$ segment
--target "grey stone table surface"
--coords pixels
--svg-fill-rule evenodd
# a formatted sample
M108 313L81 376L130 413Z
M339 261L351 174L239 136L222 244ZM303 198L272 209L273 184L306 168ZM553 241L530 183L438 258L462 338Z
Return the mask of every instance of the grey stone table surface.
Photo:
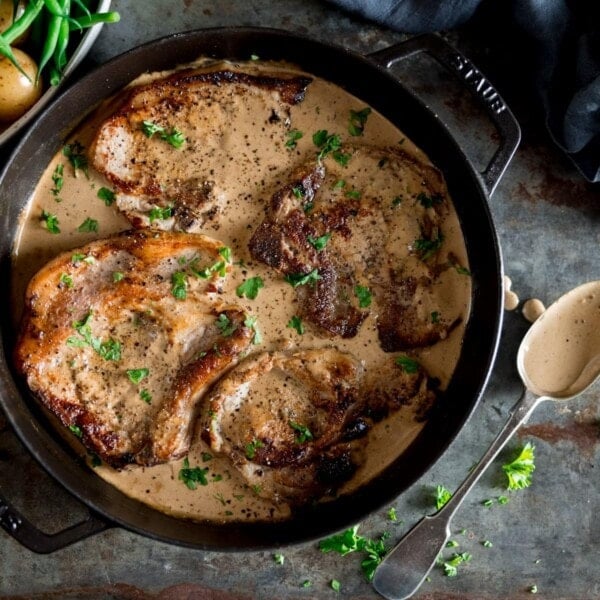
M483 506L483 501L505 494L499 458L480 481L453 521L454 538L473 558L451 579L436 567L415 598L470 598L474 599L529 598L535 585L538 597L555 600L600 598L600 479L596 467L600 451L600 389L598 385L568 404L544 403L508 446L512 449L528 440L536 446L536 468L532 487L511 494L507 505ZM0 530L0 598L170 599L231 598L378 598L376 591L361 577L359 556L322 555L314 542L283 549L284 565L275 564L272 552L223 553L192 550L154 541L120 528L114 528L47 556L32 554ZM600 189L585 182L547 137L525 82L511 77L502 68L503 52L488 46L485 36L473 26L444 34L471 58L495 83L513 107L523 126L523 143L492 198L491 208L502 245L505 268L521 298L538 297L547 303L584 281L600 278ZM269 26L304 33L366 53L385 47L406 37L361 20L318 0L220 0L164 0L157 2L114 0L113 7L122 13L122 22L104 29L92 52L91 61L99 63L140 43L177 31L227 25ZM361 531L370 537L389 531L391 544L425 514L434 511L430 493L438 483L454 490L500 429L521 390L515 364L516 349L528 325L518 310L506 314L499 356L485 394L469 422L436 465L393 503L399 521L389 521L386 509L363 520ZM25 515L50 532L77 520L84 512L81 506L35 464L0 413L0 480L3 491ZM495 141L489 124L467 95L446 73L416 59L393 71L443 118L478 166L483 166ZM332 578L342 583L337 593L330 586ZM311 587L300 586L307 579Z

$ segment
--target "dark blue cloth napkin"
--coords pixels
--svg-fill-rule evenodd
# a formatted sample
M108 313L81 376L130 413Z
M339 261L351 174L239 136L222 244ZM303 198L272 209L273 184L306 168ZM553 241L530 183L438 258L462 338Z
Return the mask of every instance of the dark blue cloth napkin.
M524 43L528 50L520 55L514 52L509 55L526 62L517 66L529 70L545 115L545 122L553 139L573 161L589 181L600 183L600 0L329 0L330 2L401 32L410 33L421 33L452 29L464 24L478 13L487 12L488 18L484 21L488 27L495 28L494 11L503 12L504 20L508 11L510 20L518 34L514 38L507 32L506 44Z

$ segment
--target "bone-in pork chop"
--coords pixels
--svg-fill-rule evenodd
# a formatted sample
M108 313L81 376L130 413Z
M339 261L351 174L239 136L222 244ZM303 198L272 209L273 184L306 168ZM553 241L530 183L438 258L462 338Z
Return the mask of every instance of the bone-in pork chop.
M256 157L248 140L276 149L280 145L280 154L273 152L280 163L290 125L290 107L302 101L310 78L286 73L241 71L230 65L223 64L207 68L185 69L148 83L131 88L112 113L100 126L90 149L90 163L115 186L118 207L135 227L151 226L155 228L197 232L207 221L215 220L229 202L234 202L228 187L228 178L251 179L244 171L254 172Z
M433 393L427 389L427 378L421 368L409 373L396 366L386 376L387 381L383 383L372 377L365 377L361 363L352 355L330 348L283 353L264 353L244 361L223 377L204 399L201 411L202 435L215 453L227 455L254 491L264 498L298 504L333 492L352 476L364 461L366 446L364 438L373 422L409 403L423 406L430 403Z
M198 401L208 386L239 358L251 343L254 332L243 324L247 317L239 307L221 305L218 298L220 279L228 269L229 254L220 241L194 234L137 231L94 242L57 257L39 271L28 286L22 330L16 348L16 366L25 376L30 388L53 413L81 439L85 446L112 466L120 467L128 463L153 464L182 456L188 449Z
M447 278L465 276L457 273L455 260L445 246L444 218L448 211L448 200L442 176L437 169L397 149L347 145L339 153L309 162L271 199L265 218L253 234L249 246L253 257L280 271L295 288L303 316L323 331L346 338L354 337L371 311L375 315L381 347L389 352L429 345L447 336L449 329L456 325L464 308L445 299ZM442 315L439 311L440 305L450 306Z

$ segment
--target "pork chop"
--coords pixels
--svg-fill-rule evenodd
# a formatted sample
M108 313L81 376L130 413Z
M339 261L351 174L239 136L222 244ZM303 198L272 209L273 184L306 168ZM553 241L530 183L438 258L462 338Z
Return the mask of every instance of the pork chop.
M220 241L195 234L138 231L96 241L78 249L60 255L41 269L30 282L26 295L23 323L15 352L17 369L25 376L30 388L49 410L78 436L89 450L114 467L134 463L150 465L182 456L188 450L197 402L210 384L235 362L251 343L254 332L243 324L247 317L239 307L221 305L218 296L221 277L227 273L229 256Z
M463 307L455 307L441 316L438 311L442 294L447 294L442 278L461 276L452 268L454 259L444 246L444 221L449 202L442 176L436 168L397 149L345 145L342 152L305 164L290 182L272 196L265 218L253 234L249 246L252 256L279 271L295 287L303 317L323 331L346 338L353 338L370 312L375 314L381 347L390 352L430 345L445 337L458 321Z
M283 72L246 72L227 63L212 67L180 70L165 77L131 88L111 115L100 126L90 149L90 163L112 183L116 191L116 205L135 227L150 227L188 231L197 231L218 215L227 203L237 200L231 197L231 177L241 178L245 169L254 170L256 158L249 144L243 144L244 132L256 142L283 149L290 126L290 107L302 101L310 78Z
M352 355L331 348L303 350L293 353L264 353L245 360L223 377L204 399L201 411L202 437L216 454L227 455L257 495L271 500L300 504L332 493L353 475L364 461L366 446L364 437L374 422L410 403L430 403L432 392L427 389L427 377L421 368L408 373L391 362L392 368L385 383L377 382L377 377L365 377L361 363Z

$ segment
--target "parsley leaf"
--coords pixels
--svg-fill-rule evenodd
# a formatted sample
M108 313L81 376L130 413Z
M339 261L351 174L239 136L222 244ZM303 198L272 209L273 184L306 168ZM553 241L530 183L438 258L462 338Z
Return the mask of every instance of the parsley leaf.
M296 443L300 444L309 441L314 440L313 435L309 428L305 426L293 421L288 421L291 428L298 432L298 434L295 439Z
M366 308L370 306L372 301L372 296L370 291L368 287L364 286L360 286L356 285L354 289L354 293L359 302L359 308Z
M166 128L151 121L145 120L142 122L141 129L146 136L146 137L151 138L156 134L158 134L161 140L165 141L175 148L178 149L185 145L186 139L182 132L175 127L171 128L168 132Z
M116 271L112 273L112 279L114 283L118 283L120 281L124 279L124 275L122 272Z
M82 438L82 431L80 427L77 425L73 424L69 426L69 429L76 437L81 438Z
M45 210L42 210L41 217L40 219L48 231L53 234L60 234L59 221L56 215L49 213Z
M259 439L255 438L245 446L245 456L251 461L255 456L257 449L264 447L263 442Z
M327 243L331 237L332 233L327 233L323 235L316 238L311 236L307 236L307 241L319 252L323 250L327 244Z
M384 535L378 540L367 540L364 546L364 550L368 556L361 563L361 568L367 581L372 581L376 569L387 552L384 542L386 536Z
M339 581L335 579L332 579L330 583L331 588L335 591L339 593L341 589L341 585Z
M442 485L437 485L434 496L437 511L439 510L449 501L452 496L452 493Z
M221 313L218 317L216 323L219 330L224 337L228 337L232 335L235 331L237 329L237 325L230 320L225 313Z
M74 170L76 176L78 169L82 170L88 178L88 161L84 152L85 150L84 146L76 140L74 143L65 145L62 150L63 155L67 157Z
M348 190L345 195L349 198L356 199L360 199L361 197L361 193L359 190L351 189L353 190Z
M102 341L92 335L90 321L92 317L92 311L90 310L81 321L75 321L72 325L73 327L81 337L77 338L72 336L66 339L67 346L79 348L89 346L103 358L106 360L118 361L121 357L121 344L110 337L107 341Z
M61 273L59 281L66 287L68 288L72 288L74 284L73 279L71 276L66 273Z
M401 367L405 373L409 374L413 374L418 372L419 368L419 364L416 360L409 357L405 355L400 356L396 357L395 362L396 365Z
M313 142L320 150L316 158L320 161L329 154L341 150L341 140L339 135L335 134L329 134L327 130L320 130L313 134ZM339 161L339 156L335 159Z
M296 148L297 144L297 140L301 139L303 137L303 133L298 130L294 129L287 132L288 139L285 144L286 148L292 149Z
M126 371L128 377L131 382L137 385L145 378L149 375L149 368L139 368L137 369L130 369Z
M277 553L273 555L273 559L275 563L279 565L283 565L285 560L285 559L284 555L280 553Z
M253 345L259 345L262 341L262 337L260 332L257 326L257 316L251 316L247 315L244 321L244 326L251 328L255 332L252 340Z
M148 404L151 404L152 400L152 397L150 393L147 389L142 389L139 394L141 399Z
M397 515L397 513L395 507L392 507L388 510L387 515L387 516L390 521L394 521L394 522L398 520Z
M300 317L297 316L293 316L289 321L286 327L295 329L298 334L301 335L305 332L305 328Z
M116 198L115 192L106 187L101 187L97 193L97 197L102 200L103 200L106 206L109 206L113 204Z
M183 467L179 470L178 479L184 482L187 487L191 490L195 490L198 483L204 486L208 485L208 480L206 479L206 475L209 471L208 467L203 469L199 467L190 468L189 459L186 457L183 462Z
M519 453L513 461L502 466L503 471L506 473L508 480L508 489L515 490L522 489L531 485L532 474L535 469L534 459L535 459L534 451L535 447L529 442L520 449Z
M78 227L77 231L82 232L98 232L98 221L94 219L87 217Z
M422 261L426 261L432 256L439 251L444 239L442 234L438 234L438 237L429 239L422 238L415 240L413 246Z
M236 288L236 295L239 297L246 297L249 299L254 299L257 297L259 290L264 287L264 283L261 277L257 276L256 277L252 277L246 280Z
M359 535L358 534L359 525L356 525L342 533L331 536L320 541L318 546L323 553L334 551L343 556L363 548L365 538Z
M186 275L183 271L179 271L173 273L171 277L171 284L172 282L171 292L174 297L179 300L183 300L187 298L187 282Z
M172 216L173 212L173 204L165 207L153 206L150 210L148 214L149 222L152 224L156 220L164 220L168 219Z
M298 286L307 284L314 285L316 281L321 279L317 267L310 272L306 274L300 273L294 273L286 274L284 278L286 282L290 283L294 288L298 287Z
M365 107L363 110L357 111L351 109L350 112L348 130L351 136L362 136L366 122L369 115L372 111L370 107Z
M61 200L58 197L63 186L64 181L63 176L64 169L63 164L58 164L55 168L52 175L52 181L54 185L50 192L54 195L57 202Z
M417 195L417 201L425 208L431 208L437 204L443 203L443 197L439 194L433 194L430 196L422 192Z
M444 572L447 577L456 577L458 570L458 566L462 564L471 560L472 556L466 552L461 553L454 553L451 559L446 561L442 560L441 562Z

